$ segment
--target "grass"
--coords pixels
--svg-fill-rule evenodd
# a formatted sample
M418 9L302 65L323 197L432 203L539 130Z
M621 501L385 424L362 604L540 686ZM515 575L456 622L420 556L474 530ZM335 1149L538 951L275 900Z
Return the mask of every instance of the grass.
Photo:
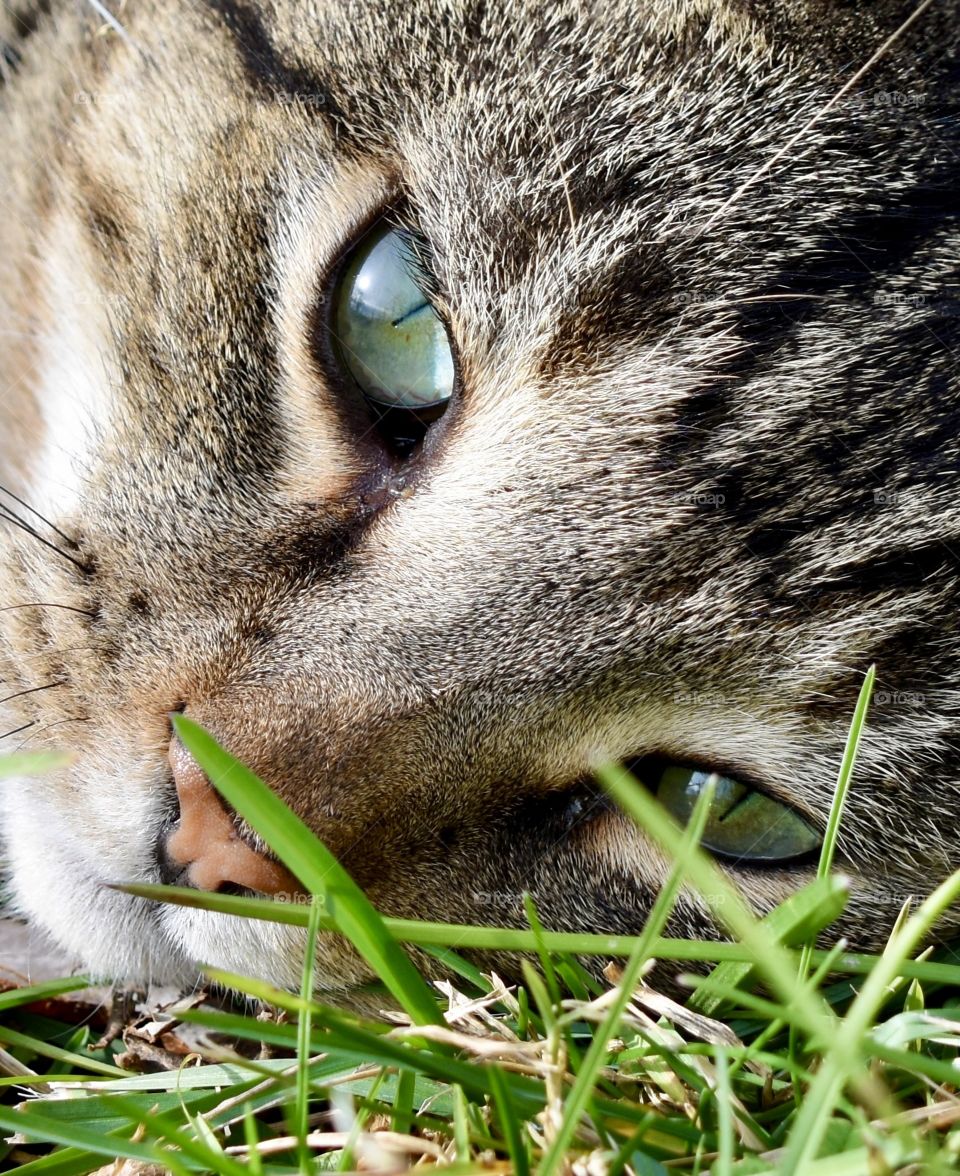
M682 831L622 769L610 765L597 775L614 798L669 855L673 866L640 936L565 934L542 928L532 902L527 902L529 928L506 931L383 918L328 851L259 780L188 719L177 718L178 733L224 796L260 832L314 898L298 904L147 886L126 888L143 897L304 927L311 946L325 929L341 933L381 980L379 1006L396 1011L379 1019L327 1006L313 996L313 951L307 950L298 994L208 968L209 979L249 998L220 1008L194 1002L179 1010L171 1031L202 1043L177 1069L131 1074L118 1065L124 1044L97 1045L91 1027L64 1023L60 999L78 979L0 993L1 1130L11 1138L0 1164L25 1176L81 1176L120 1157L174 1172L301 1176L316 1172L443 1167L454 1176L468 1172L657 1174L670 1172L842 1174L956 1171L960 1163L960 964L949 950L935 958L919 949L941 912L960 898L960 873L902 917L879 957L816 949L813 942L844 910L848 885L833 869L836 840L873 681L869 674L854 715L816 880L763 919L755 918L725 874L697 847L708 798ZM729 935L728 943L665 939L663 932L682 886L697 890ZM649 966L657 961L698 961L685 1006L669 1001L643 983ZM461 954L486 948L522 952L522 984L508 987ZM454 981L432 985L412 967L406 945L440 956ZM605 984L585 961L608 961ZM17 774L51 765L20 761Z

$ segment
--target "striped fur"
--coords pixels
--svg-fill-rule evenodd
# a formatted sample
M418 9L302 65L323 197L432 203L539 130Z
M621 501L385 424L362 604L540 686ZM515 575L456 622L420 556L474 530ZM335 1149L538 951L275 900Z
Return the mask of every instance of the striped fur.
M119 30L71 0L50 0L1 15L0 144L10 185L0 236L3 347L0 455L3 482L64 533L26 516L60 554L8 523L1 575L0 654L7 706L12 745L73 747L77 763L61 776L18 784L6 797L6 850L20 907L99 972L189 981L197 958L295 983L300 945L294 934L136 904L102 888L103 881L158 877L155 847L172 817L167 713L184 703L317 829L385 912L412 917L515 924L527 889L551 927L636 931L664 870L659 853L582 783L597 758L661 754L731 770L824 824L854 699L867 666L878 664L878 687L840 845L854 897L837 930L865 949L879 945L901 906L960 864L951 831L960 811L959 573L960 533L957 3L929 4L854 85L842 89L914 10L912 4L679 0L600 4L296 3L290 0L127 3ZM323 301L331 272L361 230L389 206L428 241L436 293L456 344L462 387L413 460L393 462L333 373L323 344ZM765 910L810 876L810 868L763 870L730 868L753 906ZM364 977L362 965L332 936L322 944L322 984L338 990ZM671 930L716 935L707 914L687 897Z

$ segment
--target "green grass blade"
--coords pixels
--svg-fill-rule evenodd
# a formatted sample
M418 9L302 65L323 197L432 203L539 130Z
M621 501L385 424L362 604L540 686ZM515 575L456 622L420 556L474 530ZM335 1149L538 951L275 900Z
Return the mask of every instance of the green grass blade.
M308 925L300 994L305 1006L299 1015L297 1027L297 1066L296 1099L294 1112L295 1132L298 1142L298 1156L302 1176L309 1176L312 1165L311 1152L306 1142L309 1126L310 1072L309 1067L310 1043L312 1028L312 999L314 988L315 961L321 902L315 895L310 908L311 919Z
M77 1054L46 1041L42 1041L4 1025L0 1027L0 1042L29 1050L40 1056L93 1073L113 1077L125 1073L118 1067L109 1065L87 1056Z
M243 1120L244 1134L244 1141L248 1149L247 1158L247 1165L250 1176L261 1176L263 1170L261 1157L257 1147L259 1140L259 1134L252 1107L248 1103L244 1108Z
M50 1154L17 1166L16 1171L17 1176L83 1176L103 1166L103 1157L75 1148L69 1147L60 1149Z
M491 1090L498 1118L512 1163L514 1176L529 1176L529 1158L517 1112L505 1080L504 1071L495 1065L488 1067Z
M34 985L15 988L0 993L0 1014L25 1004L47 1000L91 986L91 981L88 977L79 976L53 980Z
M812 993L798 981L795 959L759 921L747 907L741 894L714 861L700 850L687 853L687 878L696 888L716 919L743 942L756 960L757 968L786 1002L798 1013L811 1034L823 1032L824 1026L836 1021L835 1015L825 1001ZM661 806L619 765L608 765L597 769L597 777L623 809L674 859L685 852L682 831Z
M466 1164L470 1162L471 1156L469 1109L466 1097L461 1087L458 1085L453 1088L453 1131L458 1162Z
M857 1079L861 1075L868 1032L886 997L888 986L897 975L903 959L913 953L944 912L960 899L960 870L942 883L920 906L892 938L888 950L877 962L865 980L862 989L837 1029L821 1041L825 1056L818 1074L806 1092L793 1125L781 1169L787 1176L804 1173L816 1157L833 1108L844 1085Z
M847 739L829 815L817 871L819 877L826 877L832 868L841 821L857 757L868 708L875 680L875 666L871 665L868 669L861 687Z
M699 796L669 873L648 916L644 929L620 979L616 995L599 1026L594 1031L592 1040L572 1088L564 1102L563 1120L538 1167L538 1176L552 1176L565 1166L566 1152L595 1091L598 1073L606 1058L610 1039L614 1034L633 995L644 965L649 958L652 945L662 931L673 910L688 868L690 855L700 841L714 793L712 782Z
M122 1158L145 1161L154 1164L162 1162L157 1150L151 1143L135 1142L128 1137L112 1134L102 1134L76 1123L63 1124L46 1116L31 1105L25 1111L15 1111L0 1105L0 1129L42 1142L59 1144L111 1159Z
M530 930L388 918L382 920L395 939L423 947L456 945L462 949L535 953L539 943L555 955L619 956L628 957L636 947L639 936L543 931L540 938ZM297 904L144 883L114 884L114 889L149 900L306 928L309 918L308 904ZM710 940L691 940L660 937L655 944L653 954L663 960L721 962L726 961L744 962L752 960L751 949L739 943ZM870 970L872 957L848 955L838 962L838 969L860 973ZM954 971L942 975L943 982L960 983L960 965L942 965ZM320 929L337 930L334 920L324 917Z
M715 1053L716 1083L715 1096L718 1118L718 1155L712 1170L715 1176L732 1176L735 1153L735 1143L733 1101L728 1055L724 1048L718 1047Z
M816 879L792 895L762 919L759 924L777 942L788 946L809 940L810 935L830 925L844 911L849 895L849 886L845 879L834 877ZM721 991L726 992L744 983L757 968L757 962L727 962L720 964L702 984L690 1002L692 1007L708 1016L714 1016L723 1002Z
M392 1129L401 1134L405 1134L410 1131L414 1116L414 1104L416 1077L412 1071L404 1070L398 1074L393 1102Z
M384 924L382 918L336 858L257 776L221 747L202 727L180 714L172 719L178 737L225 799L251 824L310 893L322 897L328 914L416 1024L439 1024L443 1022L433 993Z
M27 754L16 754L0 757L0 781L17 777L42 775L69 766L73 761L73 757L70 753L50 752L39 752Z

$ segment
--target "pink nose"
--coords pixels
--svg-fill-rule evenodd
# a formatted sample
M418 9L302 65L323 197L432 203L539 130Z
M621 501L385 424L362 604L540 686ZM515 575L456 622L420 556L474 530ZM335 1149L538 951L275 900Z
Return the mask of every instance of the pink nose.
M225 884L269 894L302 892L302 888L293 876L277 862L250 847L240 838L234 820L226 810L207 777L175 736L171 741L169 756L180 804L180 821L168 837L166 848L168 857L178 866L185 867L190 884L198 889L215 891Z

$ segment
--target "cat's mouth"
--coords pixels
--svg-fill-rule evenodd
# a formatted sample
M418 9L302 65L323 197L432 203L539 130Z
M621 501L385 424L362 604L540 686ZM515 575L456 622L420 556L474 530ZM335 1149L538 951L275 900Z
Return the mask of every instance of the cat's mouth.
M236 815L227 808L205 774L175 736L171 741L169 758L179 804L179 820L161 835L158 850L161 878L164 883L186 885L209 892L251 891L274 896L299 894L303 890L295 878L268 852L256 845L237 822Z

